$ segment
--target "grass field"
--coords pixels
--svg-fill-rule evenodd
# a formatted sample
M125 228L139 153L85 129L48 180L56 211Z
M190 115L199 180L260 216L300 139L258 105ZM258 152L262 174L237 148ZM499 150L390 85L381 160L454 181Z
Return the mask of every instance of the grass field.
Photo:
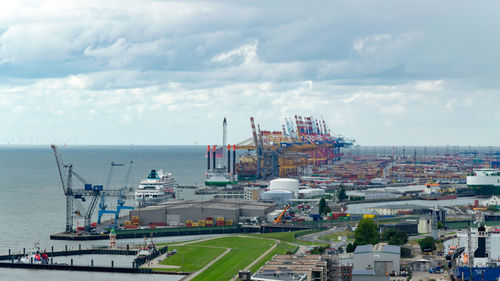
M177 252L160 263L164 265L169 265L180 266L180 268L162 268L158 270L169 271L194 272L200 269L204 266L211 260L212 260L221 254L226 250L222 248L202 247L193 246L189 245L183 246L175 246L169 247L173 250L175 248Z
M250 234L247 236L251 236L265 238L270 238L280 240L280 241L290 243L310 246L311 245L324 245L321 243L316 243L305 241L298 240L296 237L309 234L312 233L317 232L317 230L303 230L305 231L283 232L272 233L256 234Z
M231 248L231 251L198 276L193 279L197 281L204 280L228 280L238 273L238 271L244 268L259 257L264 252L275 244L275 241L270 239L260 239L232 236L234 237L226 237L190 244L192 245Z
M337 242L340 241L339 238L339 236L345 236L347 237L347 241L353 241L354 239L354 232L346 231L342 231L344 232L338 232L325 235L318 237L318 239L328 241L333 241Z

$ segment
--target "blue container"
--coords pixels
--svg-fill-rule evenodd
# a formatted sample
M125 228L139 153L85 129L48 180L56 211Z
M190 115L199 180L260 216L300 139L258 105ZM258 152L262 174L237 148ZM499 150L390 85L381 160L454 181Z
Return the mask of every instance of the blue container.
M85 184L84 187L85 190L92 190L92 184Z
M93 187L95 192L96 191L102 191L103 190L103 186L101 185L95 185Z

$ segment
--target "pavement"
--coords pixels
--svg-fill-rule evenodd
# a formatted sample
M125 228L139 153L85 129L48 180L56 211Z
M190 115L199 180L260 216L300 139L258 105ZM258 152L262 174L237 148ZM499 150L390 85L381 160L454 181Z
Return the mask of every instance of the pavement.
M450 277L447 272L446 272L442 274L431 274L427 272L419 272L415 271L413 272L412 273L412 278L409 280L414 281L418 281L422 280L423 281L433 279L437 281L440 281L451 280Z

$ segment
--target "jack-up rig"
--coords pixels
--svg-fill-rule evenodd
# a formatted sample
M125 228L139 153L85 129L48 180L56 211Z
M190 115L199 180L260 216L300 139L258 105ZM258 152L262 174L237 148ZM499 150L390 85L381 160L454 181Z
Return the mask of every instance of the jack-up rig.
M91 222L99 197L101 197L101 209L105 211L100 213L99 220L103 213L115 213L115 223L119 215L120 209L131 209L133 207L123 206L123 200L127 191L126 187L118 189L110 189L104 190L102 185L92 185L75 171L74 172L72 164L65 164L62 160L60 153L55 145L50 145L54 152L60 178L64 194L66 197L66 223L65 232L69 233L73 233L73 221L75 216L82 216L84 219L84 227L86 231L90 231L92 228ZM116 211L112 211L106 210L106 205L104 200L104 196L113 197L118 197L118 205ZM84 186L84 188L73 188L73 176L77 178ZM90 201L87 208L83 208L81 202L86 202L88 197L90 197ZM74 204L78 202L79 210L74 210ZM130 167L129 169L128 176L130 173Z

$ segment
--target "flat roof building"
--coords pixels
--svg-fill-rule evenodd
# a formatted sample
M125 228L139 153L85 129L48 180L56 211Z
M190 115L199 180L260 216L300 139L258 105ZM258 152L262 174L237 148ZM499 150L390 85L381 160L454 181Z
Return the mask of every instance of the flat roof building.
M357 246L354 252L353 263L352 280L355 281L381 279L379 280L384 280L391 275L400 275L400 254L401 250L399 246L380 244L373 245L369 244L370 245L363 245Z
M331 280L333 270L335 270L332 260L332 256L328 255L275 255L271 261L259 269L257 273L253 275L251 280L265 281L270 280L292 280L315 281L324 281ZM298 279L290 279L292 278L300 278Z
M240 217L256 217L264 220L267 214L275 209L274 203L268 203L235 199L212 199L210 200L176 201L168 201L156 206L152 206L131 211L131 216L139 216L140 220L140 225L147 225L153 223L165 223L168 225L181 225L187 220L203 220L209 217L222 217L226 220L231 220L235 222L239 221Z

